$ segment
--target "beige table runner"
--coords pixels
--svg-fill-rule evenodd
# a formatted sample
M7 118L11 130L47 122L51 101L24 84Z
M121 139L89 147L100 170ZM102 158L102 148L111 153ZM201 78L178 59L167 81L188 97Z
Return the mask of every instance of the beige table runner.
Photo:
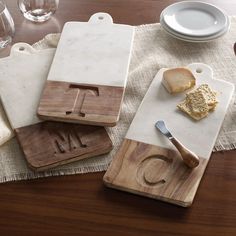
M12 139L4 145L0 147L0 182L60 175L65 175L106 170L109 164L123 139L139 105L157 71L163 67L173 67L184 66L191 63L196 62L206 63L213 68L215 78L229 81L236 84L236 58L233 52L233 45L236 40L236 17L231 17L231 28L228 34L221 38L212 42L204 43L191 43L185 42L172 38L165 33L159 24L154 24L137 26L135 32L135 37L127 86L123 105L120 120L117 126L112 128L107 129L114 144L114 149L109 154L85 160L70 164L40 173L36 173L28 169L21 151L15 138ZM227 150L236 148L236 111L235 94L229 109L220 133L215 146L215 150ZM34 45L37 50L43 47L54 47L58 36L55 34L53 38L49 36L41 42Z

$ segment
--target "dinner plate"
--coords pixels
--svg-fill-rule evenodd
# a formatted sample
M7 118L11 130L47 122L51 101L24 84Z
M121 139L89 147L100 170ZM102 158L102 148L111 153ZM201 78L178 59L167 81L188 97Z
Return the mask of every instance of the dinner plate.
M216 34L211 36L205 37L192 37L183 35L178 33L174 31L166 25L162 18L160 20L161 25L166 32L170 35L178 39L189 42L206 42L214 40L220 37L221 37L228 32L230 26L230 22L228 18L227 20L227 23L225 28L223 30Z
M163 20L167 26L177 33L183 35L193 37L207 37L215 35L223 31L227 26L228 16L220 9L213 5L201 2L180 2L171 5L164 9L161 14Z
M170 32L166 30L165 29L166 33L167 33L173 37L183 41L195 43L200 43L209 42L216 39L220 38L222 35L218 36L214 38L208 38L200 40L196 40L191 38L183 38L177 35L173 34Z

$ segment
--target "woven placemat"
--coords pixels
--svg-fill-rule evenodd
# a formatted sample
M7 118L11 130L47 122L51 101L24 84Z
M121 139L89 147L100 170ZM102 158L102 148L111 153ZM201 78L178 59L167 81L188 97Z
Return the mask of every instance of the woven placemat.
M47 171L39 173L35 173L28 168L22 153L15 138L12 139L0 147L0 182L60 175L65 175L106 170L109 164L123 139L139 105L147 90L153 78L160 68L184 66L195 62L199 62L207 64L213 68L215 78L229 81L236 84L236 58L233 52L233 45L236 40L236 17L231 17L231 27L229 32L223 37L211 42L203 43L190 43L181 41L170 37L162 28L159 24L142 25L135 27L135 36L127 85L119 123L116 127L106 129L107 130L114 144L114 148L110 154L83 160ZM236 148L236 113L235 94L229 109L215 146L215 150L228 150ZM59 35L48 35L46 38L34 45L35 48L40 50L48 47L56 47Z

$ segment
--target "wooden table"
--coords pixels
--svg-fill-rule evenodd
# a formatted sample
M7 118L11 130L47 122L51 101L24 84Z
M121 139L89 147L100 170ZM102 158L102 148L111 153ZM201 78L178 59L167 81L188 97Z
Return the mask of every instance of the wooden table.
M193 204L191 208L186 209L161 202L106 188L103 186L102 179L104 172L79 175L55 177L11 183L0 184L0 235L121 235L198 235L223 235L227 236L236 234L236 151L227 151L213 154L201 183ZM13 16L16 26L16 34L13 42L25 41L23 42L34 43L48 33L55 32L60 32L64 23L71 20L87 21L93 13L101 11L110 13L116 23L124 23L135 25L157 22L162 9L175 1L169 0L71 0L60 0L60 5L55 17L46 23L40 25L36 25L25 20L17 8L16 1L7 0L8 7ZM236 14L236 1L232 0L210 0L205 2L216 4L224 9L231 15Z

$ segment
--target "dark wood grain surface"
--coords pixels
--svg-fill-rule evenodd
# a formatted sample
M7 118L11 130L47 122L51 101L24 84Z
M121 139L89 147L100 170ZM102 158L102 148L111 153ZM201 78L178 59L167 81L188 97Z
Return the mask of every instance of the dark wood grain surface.
M113 149L113 145L104 127L98 126L84 125L56 122L48 121L22 127L15 129L15 133L28 165L33 171L43 171L58 166L84 159L91 157L98 156L109 152Z
M106 188L101 181L105 172L70 176L55 177L11 183L0 184L0 235L135 235L186 235L190 236L209 235L219 235L230 236L236 235L236 151L214 153L209 163L191 208L186 209L146 198ZM87 21L90 15L99 11L109 12L113 17L115 22L136 25L157 22L162 9L175 1L151 0L60 0L59 8L54 18L44 24L36 25L23 19L14 0L7 0L8 7L13 16L16 26L16 31L14 42L24 41L30 43L37 41L49 32L60 32L64 22L72 20ZM216 4L224 9L231 15L236 15L236 0L209 0L205 2ZM0 56L3 56L6 50L0 52Z

